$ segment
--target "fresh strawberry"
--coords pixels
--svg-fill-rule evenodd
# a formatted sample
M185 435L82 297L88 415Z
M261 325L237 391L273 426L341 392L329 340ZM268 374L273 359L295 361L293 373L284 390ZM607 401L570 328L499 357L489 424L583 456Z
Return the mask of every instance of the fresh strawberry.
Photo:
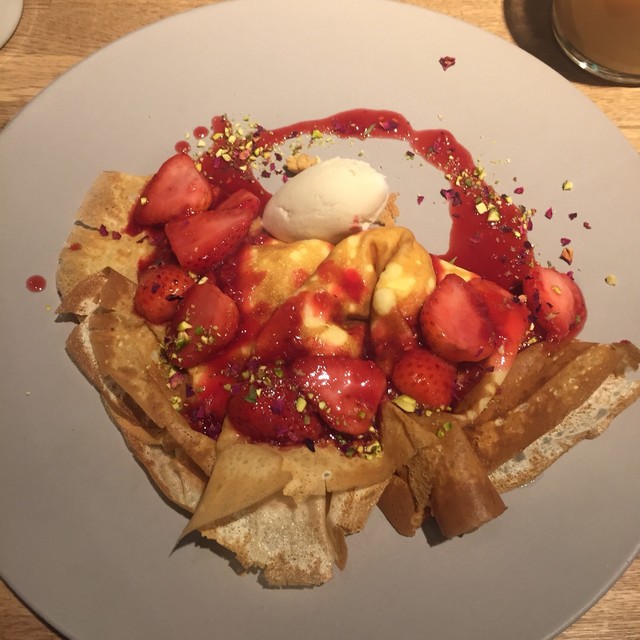
M169 322L176 312L180 301L185 294L193 285L194 281L183 269L176 265L166 264L167 265L149 267L141 274L134 298L134 307L136 312L151 323L158 324Z
M201 211L187 217L170 221L164 228L172 249L181 265L188 270L203 273L218 264L226 257L238 248L248 233L259 207L259 201L251 193L245 192L239 206L224 209L224 201L222 207L212 211Z
M229 343L236 334L239 322L239 312L234 301L211 282L193 285L180 304L172 322L170 334L169 353L171 363L184 368L192 367L206 360Z
M459 276L452 273L445 276L426 300L420 313L420 323L423 335L429 347L443 358L452 362L477 362L489 356L495 348L494 328L491 322L484 302L471 285Z
M319 412L323 420L335 430L352 435L361 435L367 433L386 389L386 378L383 372L371 361L348 357L319 355L299 357L291 367L297 383L305 393L310 402Z
M255 441L282 445L316 441L325 433L326 429L311 406L307 402L297 387L282 368L278 366L262 367L247 371L247 379L233 395L228 406L228 419L237 430Z
M582 328L586 320L587 314L586 306L582 292L573 279L567 274L537 265L531 271L530 275L523 280L523 291L527 299L527 304L536 324L541 330L545 339L552 341L560 341L564 339L574 337Z
M261 202L256 195L246 189L239 189L219 202L216 207L217 210L227 210L236 209L251 210L255 217L259 212L261 206Z
M198 211L207 209L212 201L212 192L208 181L197 169L193 160L186 154L178 153L164 162L156 173L147 184L133 212L134 219L140 224L148 225L163 224L176 217L180 217L190 211Z
M469 281L469 285L481 296L495 331L495 337L496 349L485 364L496 369L510 366L520 349L528 331L529 325L528 309L520 300L508 291L492 281L481 278L476 278Z
M416 348L403 353L394 366L391 377L393 383L401 393L410 396L429 409L437 409L450 406L453 400L457 371L455 366L428 350L421 348Z
M183 413L189 420L192 427L214 438L218 436L227 412L227 407L232 395L232 391L237 382L236 378L233 374L233 366L229 365L229 352L225 349L190 371L191 377L191 393L188 393L183 406Z

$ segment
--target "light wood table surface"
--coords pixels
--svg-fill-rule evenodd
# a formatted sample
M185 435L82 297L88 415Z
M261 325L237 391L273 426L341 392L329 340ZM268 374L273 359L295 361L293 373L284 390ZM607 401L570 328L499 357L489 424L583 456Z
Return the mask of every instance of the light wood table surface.
M0 130L35 96L62 73L94 51L130 32L165 17L210 3L204 0L25 0L22 19L12 38L0 52ZM549 26L550 0L423 0L413 0L412 3L459 18L515 43L561 73L596 104L618 127L640 153L640 88L609 86L599 82L573 66L561 53L553 40ZM640 640L640 558L638 558L604 597L580 619L560 636L560 640ZM54 640L62 637L31 612L4 583L0 582L0 640Z

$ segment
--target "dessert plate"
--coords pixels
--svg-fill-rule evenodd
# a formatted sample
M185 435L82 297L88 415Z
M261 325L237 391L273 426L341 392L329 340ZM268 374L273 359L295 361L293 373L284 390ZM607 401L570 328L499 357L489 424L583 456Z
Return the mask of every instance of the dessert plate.
M55 262L83 194L100 170L110 169L145 174L153 172L187 132L225 111L235 120L248 115L270 128L357 107L396 109L418 128L448 128L475 156L502 192L525 191L513 199L539 211L531 237L541 260L560 265L561 238L569 238L576 254L572 268L588 299L590 317L583 338L601 341L640 340L640 301L637 297L635 243L640 235L640 217L631 214L628 189L640 179L640 158L613 125L563 78L512 45L456 20L415 7L382 0L324 0L321 11L313 0L234 0L184 13L132 34L83 61L36 98L0 135L0 260L3 277L0 299L2 354L0 478L0 572L13 589L58 630L73 639L205 637L352 637L378 639L396 636L540 640L553 637L599 598L632 560L640 544L640 406L626 411L598 441L581 443L530 486L506 495L507 512L474 534L433 545L422 532L410 539L399 537L376 512L364 532L351 538L348 567L323 588L267 591L251 576L236 576L228 559L195 537L175 545L186 517L163 502L129 453L103 411L98 397L63 353L69 326L56 321ZM427 249L444 250L449 220L439 192L445 185L440 175L406 158L401 144L361 145L316 146L319 155L360 154L386 173L392 189L399 192L403 223L414 230ZM37 294L24 284L31 275L42 275L49 284ZM456 59L445 71L439 60L445 55ZM617 286L604 283L607 275L615 275Z
M4 0L0 6L0 48L2 48L11 37L18 25L23 11L23 0Z

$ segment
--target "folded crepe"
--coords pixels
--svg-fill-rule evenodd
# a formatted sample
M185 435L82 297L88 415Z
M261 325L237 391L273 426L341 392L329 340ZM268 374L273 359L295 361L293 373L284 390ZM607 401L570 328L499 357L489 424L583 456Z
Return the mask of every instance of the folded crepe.
M225 418L217 441L198 431L177 408L189 403L186 384L172 384L172 369L162 357L163 328L148 324L132 309L138 268L163 253L163 239L128 227L130 210L147 179L108 171L99 177L83 202L60 259L57 282L62 301L58 312L77 321L66 343L70 357L100 393L104 405L136 459L167 498L192 515L184 533L197 530L230 550L246 570L259 570L266 585L303 586L322 584L347 562L346 536L361 530L374 506L378 503L397 530L409 536L432 514L446 535L455 536L473 530L505 510L498 492L532 478L545 464L583 437L592 437L640 393L637 383L627 384L626 372L638 366L637 350L630 345L588 346L573 341L549 354L547 345L530 347L518 356L512 372L487 372L462 413L407 414L387 399L381 405L379 437L382 455L348 457L331 445L316 443L315 452L306 447L278 447L250 442ZM349 237L334 246L316 239L287 244L270 239L241 248L231 275L241 314L252 315L252 324L243 326L242 336L211 360L188 371L195 389L221 384L220 363L242 366L249 358L314 354L364 355L365 349L387 373L397 352L416 346L418 312L437 282L432 259L406 228L374 228ZM566 401L550 412L542 411L559 388L567 391ZM576 416L587 418L588 428L576 428ZM538 444L550 433L556 448ZM301 320L294 332L286 319L293 316ZM572 392L577 380L585 393Z
M427 468L411 475L411 469L418 463L415 457L388 484L379 504L394 528L403 535L413 536L428 517L433 515L444 536L451 537L470 532L501 513L505 507L499 494L531 482L568 450L583 440L592 439L603 433L617 415L640 397L640 381L635 373L640 366L640 350L627 341L610 344L600 344L573 340L561 344L537 343L520 352L499 390L477 416L465 406L460 413L441 413L409 417L427 431L438 434L442 445L440 457L432 458Z
M135 313L132 303L139 262L149 261L158 250L157 240L145 234L126 234L129 212L144 179L113 173L102 174L83 202L73 230L61 254L57 280L61 296L59 312L77 320L66 346L72 359L99 390L108 413L120 429L133 454L167 498L194 514L185 531L198 530L232 550L246 569L262 568L264 580L273 585L318 584L330 579L334 565L342 567L346 561L345 536L361 529L392 474L417 453L416 445L399 420L385 420L379 432L384 455L349 458L332 445L280 448L246 441L227 420L217 442L194 429L174 406L184 390L167 384L172 370L160 356L163 333ZM275 345L302 352L362 355L366 332L403 343L414 338L417 312L436 281L429 256L407 229L374 229L333 246L317 240L286 244L271 240L242 248L233 286L245 287L237 298L256 319L242 341L230 346L219 358L238 363L254 354L263 355ZM305 318L294 340L282 333L281 316L297 304ZM203 380L212 374L205 365L194 368L194 380ZM270 526L285 534L276 545L268 533ZM336 302L322 308L312 303L320 295Z

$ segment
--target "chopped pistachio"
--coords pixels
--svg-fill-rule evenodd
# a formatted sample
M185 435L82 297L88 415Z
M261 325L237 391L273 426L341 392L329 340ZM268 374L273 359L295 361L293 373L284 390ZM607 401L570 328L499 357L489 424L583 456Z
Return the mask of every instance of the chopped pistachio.
M560 258L570 265L572 264L573 260L574 251L572 247L564 247L561 252Z
M495 207L491 207L488 214L487 219L490 222L496 222L500 221L501 217L500 213Z
M255 385L250 385L247 395L245 398L246 401L252 403L256 403L257 401L258 396L257 389L253 386Z
M415 412L417 405L417 401L413 398L407 395L403 394L396 397L393 401L396 405L404 411L410 413Z

